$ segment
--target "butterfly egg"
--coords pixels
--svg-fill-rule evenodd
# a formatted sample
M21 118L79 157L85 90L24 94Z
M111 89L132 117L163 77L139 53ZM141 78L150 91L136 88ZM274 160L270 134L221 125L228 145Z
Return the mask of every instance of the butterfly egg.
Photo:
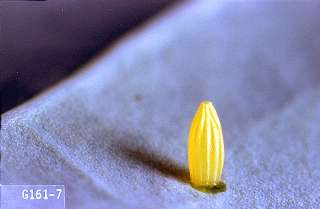
M218 186L221 182L221 177L223 169L224 163L224 147L222 130L219 118L215 109L211 102L207 101L203 101L200 105L195 115L191 125L189 134L188 151L189 170L190 176L191 184L196 187L212 188Z

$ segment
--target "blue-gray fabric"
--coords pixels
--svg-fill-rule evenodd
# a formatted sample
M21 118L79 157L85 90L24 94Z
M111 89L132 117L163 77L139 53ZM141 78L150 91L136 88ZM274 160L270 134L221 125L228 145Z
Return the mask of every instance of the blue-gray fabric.
M110 50L103 53L70 78L24 104L2 115L1 146L1 184L64 184L66 188L66 206L71 209L90 208L312 208L319 208L320 204L320 69L320 19L318 2L268 2L201 2L186 3L167 12L139 30L123 39ZM220 117L223 129L226 155L223 177L227 185L227 191L215 194L203 193L192 188L188 180L187 149L189 125L201 100L212 100Z

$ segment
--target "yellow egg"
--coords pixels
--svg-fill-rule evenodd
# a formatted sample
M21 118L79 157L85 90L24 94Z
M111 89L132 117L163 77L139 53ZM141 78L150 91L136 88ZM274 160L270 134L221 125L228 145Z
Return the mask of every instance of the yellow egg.
M222 130L219 118L216 111L211 102L207 101L203 101L200 105L196 113L192 122L189 134L188 155L190 178L192 185L196 187L212 188L221 184L221 177L223 169L224 163L224 147Z

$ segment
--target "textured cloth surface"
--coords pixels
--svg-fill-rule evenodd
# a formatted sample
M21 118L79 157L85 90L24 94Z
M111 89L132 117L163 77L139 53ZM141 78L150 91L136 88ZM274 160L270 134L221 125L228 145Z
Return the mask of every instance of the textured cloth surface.
M317 3L239 3L224 3L189 3L171 11L138 32L124 39L109 53L104 53L84 67L82 71L36 98L21 106L2 115L1 146L1 184L64 184L66 188L67 208L261 208L319 208L320 202L320 125L320 59L320 23ZM190 187L187 166L187 144L188 130L194 113L202 100L212 100L220 117L225 137L225 167L223 175L227 185L226 193L209 194L200 192Z

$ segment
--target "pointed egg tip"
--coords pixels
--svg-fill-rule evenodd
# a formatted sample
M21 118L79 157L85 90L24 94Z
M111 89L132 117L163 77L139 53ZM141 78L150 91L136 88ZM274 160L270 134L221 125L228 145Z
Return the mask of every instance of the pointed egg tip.
M200 108L205 108L203 109L209 108L213 108L215 111L215 109L212 102L208 100L205 100L200 103Z

